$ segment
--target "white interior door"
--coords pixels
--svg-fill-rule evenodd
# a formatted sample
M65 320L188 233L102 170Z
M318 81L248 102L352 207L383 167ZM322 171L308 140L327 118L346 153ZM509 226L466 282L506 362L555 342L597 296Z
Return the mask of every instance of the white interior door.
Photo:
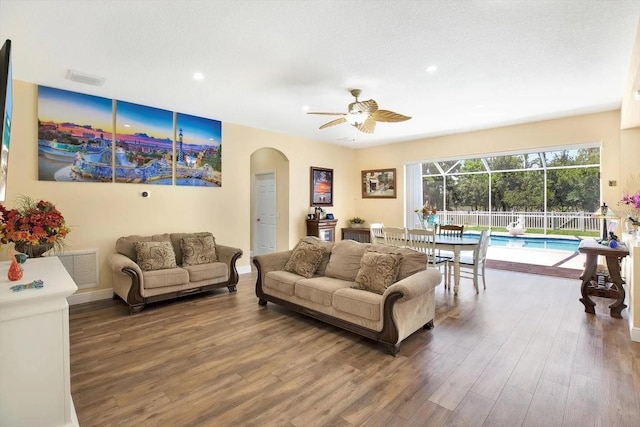
M256 239L255 254L257 255L276 252L276 221L277 217L276 210L276 205L275 172L256 174L257 201L256 206Z

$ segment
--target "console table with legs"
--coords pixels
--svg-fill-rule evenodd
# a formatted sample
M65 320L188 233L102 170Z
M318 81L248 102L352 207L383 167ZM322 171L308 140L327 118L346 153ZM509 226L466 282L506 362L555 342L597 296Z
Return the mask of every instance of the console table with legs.
M625 245L621 245L614 249L603 245L592 239L585 239L580 242L578 251L586 255L585 269L580 277L582 281L581 290L582 298L579 299L585 307L585 312L595 314L595 302L589 297L589 287L596 274L598 263L598 256L604 257L605 259L610 281L616 292L616 300L609 307L611 317L622 318L621 311L628 307L625 303L625 290L623 286L624 282L621 276L620 260L630 254Z

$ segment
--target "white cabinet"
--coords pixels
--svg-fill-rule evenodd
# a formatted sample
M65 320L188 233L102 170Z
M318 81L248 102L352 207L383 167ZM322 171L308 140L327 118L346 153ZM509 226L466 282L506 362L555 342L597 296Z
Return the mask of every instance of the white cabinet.
M24 273L23 279L13 282L7 279L9 262L0 262L0 426L20 427L25 426L77 426L78 422L72 402L70 384L69 331L69 319L67 298L76 291L77 287L57 257L30 259L23 265ZM42 289L27 289L17 292L9 290L12 285L31 282L37 279L45 281Z

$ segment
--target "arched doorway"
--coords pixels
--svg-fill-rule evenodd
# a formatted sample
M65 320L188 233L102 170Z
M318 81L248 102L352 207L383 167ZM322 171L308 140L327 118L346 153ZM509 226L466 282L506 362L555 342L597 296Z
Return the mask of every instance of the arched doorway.
M251 248L251 256L258 254L287 250L289 243L289 160L281 151L268 147L257 150L251 154L250 161L251 185L251 217L250 226Z

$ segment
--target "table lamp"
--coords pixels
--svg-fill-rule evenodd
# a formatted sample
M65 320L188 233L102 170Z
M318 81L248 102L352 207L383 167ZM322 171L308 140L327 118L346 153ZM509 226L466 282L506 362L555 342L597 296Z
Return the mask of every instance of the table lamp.
M595 211L591 218L603 219L602 237L601 241L605 241L609 239L608 238L607 219L612 220L610 219L615 219L619 218L615 212L603 202L603 204Z

